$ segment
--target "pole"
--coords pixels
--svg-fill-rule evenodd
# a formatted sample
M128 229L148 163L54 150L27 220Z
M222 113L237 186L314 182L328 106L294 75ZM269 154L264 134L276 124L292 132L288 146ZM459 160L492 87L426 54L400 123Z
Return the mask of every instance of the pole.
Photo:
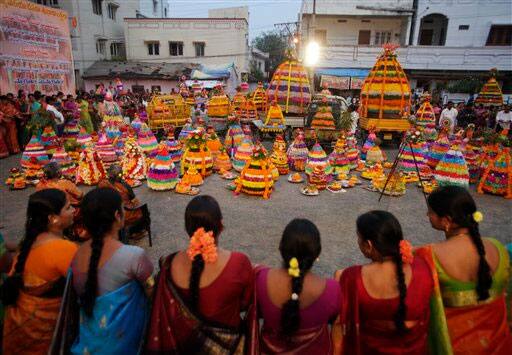
M312 29L313 36L312 37L308 32L308 41L311 42L311 36L315 41L316 33L315 35L316 23L316 0L313 0L313 7L311 25L309 28L310 32ZM314 67L312 66L310 67L311 87L311 93L310 91L312 98L315 93L315 76Z

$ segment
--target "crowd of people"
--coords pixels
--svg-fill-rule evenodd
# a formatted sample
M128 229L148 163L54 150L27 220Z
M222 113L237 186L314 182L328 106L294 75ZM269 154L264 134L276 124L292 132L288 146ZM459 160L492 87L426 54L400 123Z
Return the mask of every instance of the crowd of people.
M483 215L466 189L452 186L440 188L428 196L428 218L433 228L444 233L444 239L425 246L412 246L404 237L399 221L390 212L375 210L360 215L356 221L357 237L340 234L339 238L351 237L369 262L339 270L333 264L334 278L326 278L311 271L322 252L322 238L314 222L304 219L293 219L285 227L277 250L283 259L280 267L256 266L246 254L222 248L223 217L220 206L212 196L200 195L190 200L183 217L189 246L161 258L158 273L143 248L123 244L120 240L126 217L121 194L110 187L99 187L80 197L78 206L70 195L49 185L29 196L24 234L12 264L2 256L0 266L8 275L3 284L1 296L5 311L3 330L3 354L51 353L174 354L375 354L417 354L436 353L507 354L512 348L512 339L507 318L506 296L510 262L506 248L495 239L481 237L479 227ZM88 239L79 246L64 238L64 231L73 224L74 208L80 208Z

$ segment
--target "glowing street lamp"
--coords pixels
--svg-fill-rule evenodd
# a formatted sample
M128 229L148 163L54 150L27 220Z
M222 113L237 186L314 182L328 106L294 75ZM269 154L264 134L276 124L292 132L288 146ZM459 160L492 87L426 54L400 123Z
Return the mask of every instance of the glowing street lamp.
M306 66L313 66L318 62L320 54L320 47L318 43L314 41L312 41L307 44L305 51L305 62Z

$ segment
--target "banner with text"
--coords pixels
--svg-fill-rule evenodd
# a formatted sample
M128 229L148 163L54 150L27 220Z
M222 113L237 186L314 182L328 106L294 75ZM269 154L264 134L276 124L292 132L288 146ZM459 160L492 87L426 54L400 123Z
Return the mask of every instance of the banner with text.
M321 78L321 87L327 86L325 87L332 89L345 90L349 89L350 77L340 77L328 75L322 75Z
M61 91L67 94L75 94L75 83L69 25L67 12L62 10L44 6L23 0L0 0L0 93L5 94L9 92L15 93L20 89L30 92L38 90L46 94L51 94Z
M364 82L365 78L355 77L351 77L351 80L350 89L361 89Z

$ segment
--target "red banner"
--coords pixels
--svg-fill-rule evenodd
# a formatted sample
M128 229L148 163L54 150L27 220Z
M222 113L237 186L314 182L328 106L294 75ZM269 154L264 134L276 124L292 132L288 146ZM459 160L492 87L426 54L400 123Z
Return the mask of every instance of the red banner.
M365 79L364 78L356 77L351 77L350 89L361 89L362 86Z
M327 86L327 88L342 90L346 90L349 89L350 78L348 77L340 77L328 75L322 75L321 78L321 87Z
M75 83L69 25L67 12L62 10L40 5L24 0L0 0L0 93L5 94L9 92L16 93L20 88L29 92L38 90L45 94L53 94L59 91L66 93L75 94Z

